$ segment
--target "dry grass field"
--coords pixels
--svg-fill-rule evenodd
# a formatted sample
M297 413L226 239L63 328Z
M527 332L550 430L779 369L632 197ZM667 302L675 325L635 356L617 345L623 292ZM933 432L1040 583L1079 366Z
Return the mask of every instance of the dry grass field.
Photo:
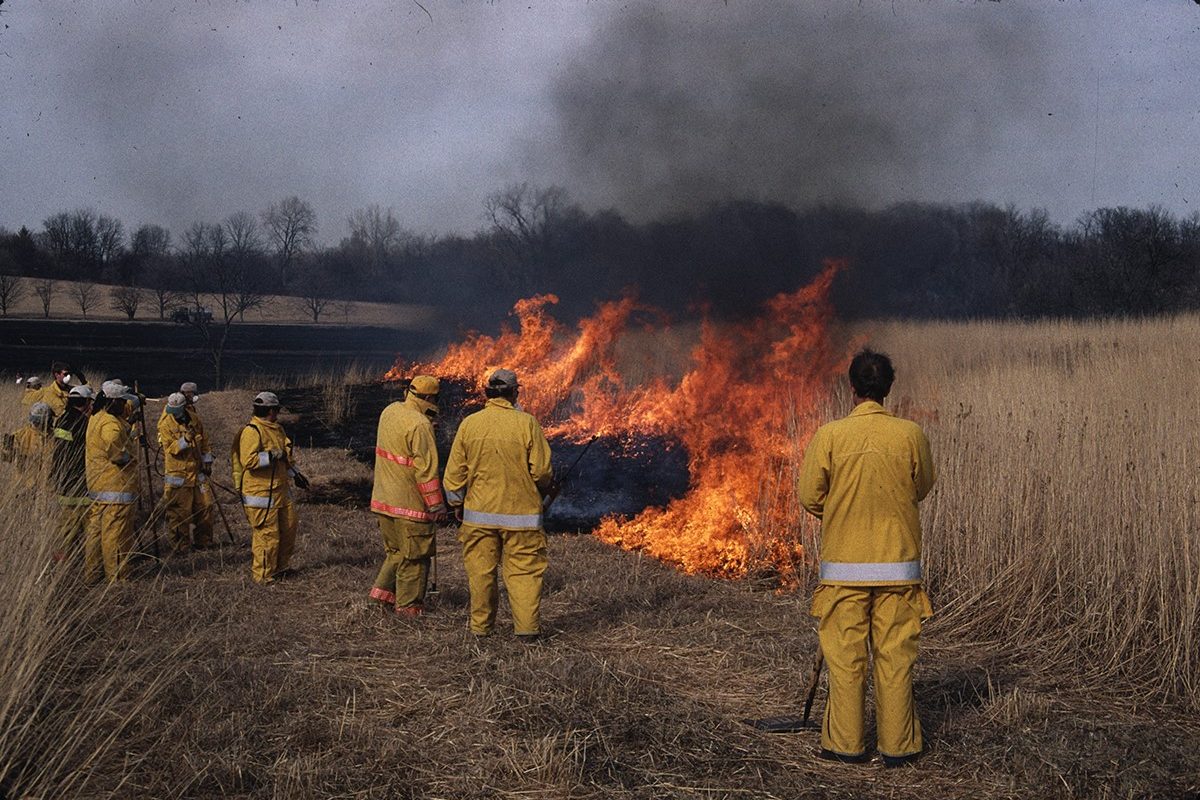
M247 529L238 507L222 496L238 544L143 568L138 580L108 590L79 588L69 570L51 567L53 502L8 464L0 469L0 797L325 797L1082 798L1196 797L1200 791L1200 544L1192 438L1197 428L1189 390L1200 344L1200 318L1133 322L1006 324L871 323L838 333L846 342L864 342L892 354L900 374L891 405L926 426L940 471L939 485L925 505L927 575L937 614L926 629L915 689L931 750L910 770L833 764L816 760L817 733L768 735L742 724L744 718L798 713L815 641L805 588L782 594L755 584L685 576L644 556L611 548L586 535L553 537L543 614L552 637L532 647L503 634L477 642L466 633L466 587L452 528L439 533L439 593L434 612L416 623L399 621L365 600L381 551L373 519L362 509L304 503L295 578L265 590L249 582ZM336 449L302 453L314 484L368 480L370 471ZM218 442L227 441L249 405L250 391L206 396L200 407ZM0 401L5 430L19 425L12 387ZM219 458L217 479L228 484L228 464ZM828 413L845 413L839 391Z
M428 325L434 316L432 309L420 305L357 301L331 301L320 314L319 324L414 328ZM266 295L261 307L247 311L243 321L257 323L304 324L312 323L311 313L301 297ZM57 280L51 294L50 317L54 319L82 319L77 284L71 281ZM112 292L116 287L95 283L94 292L87 314L88 320L127 320L127 315L112 306ZM27 290L24 295L10 310L8 316L17 317L44 318L44 309L40 297L34 293L34 280L27 278L23 280ZM148 293L136 312L135 320L154 321L159 320L157 304ZM219 318L217 296L207 296L203 302Z

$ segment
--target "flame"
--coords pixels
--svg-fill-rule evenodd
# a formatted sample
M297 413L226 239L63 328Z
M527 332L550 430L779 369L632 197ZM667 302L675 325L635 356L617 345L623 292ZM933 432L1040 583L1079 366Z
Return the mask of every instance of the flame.
M846 367L847 354L833 347L828 333L834 316L829 291L843 261L827 261L822 272L807 287L771 298L758 319L737 326L704 321L686 372L676 382L660 375L630 385L621 372L620 345L624 336L641 325L653 334L665 330L661 316L630 298L604 304L572 332L547 313L559 298L549 294L523 299L514 307L518 330L505 329L496 337L472 333L434 364L396 365L388 377L420 372L475 381L480 387L491 370L501 366L516 370L522 384L521 403L545 425L547 434L582 440L596 433L635 442L658 435L681 442L688 450L689 491L663 508L648 508L632 518L605 517L594 533L603 541L642 551L675 564L684 571L739 578L762 568L776 572L785 583L794 580L805 553L799 539L800 515L794 494L794 475L802 449L816 426L833 377Z

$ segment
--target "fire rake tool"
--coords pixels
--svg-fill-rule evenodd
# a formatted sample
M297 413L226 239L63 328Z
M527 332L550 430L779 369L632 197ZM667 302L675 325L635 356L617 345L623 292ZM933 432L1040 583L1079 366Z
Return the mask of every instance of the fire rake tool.
M135 381L134 392L138 399L139 444L142 452L144 469L146 474L146 492L149 496L151 509L147 524L151 531L153 556L157 559L161 557L160 553L158 527L161 517L159 505L154 497L153 484L153 478L151 468L151 455L147 435L147 430L144 411L146 398L141 394ZM143 495L139 492L139 501Z
M821 673L824 666L823 652L818 644L809 681L808 689L806 694L802 717L783 716L743 720L750 726L768 733L788 733L801 731L814 727L810 721L811 711L819 684Z

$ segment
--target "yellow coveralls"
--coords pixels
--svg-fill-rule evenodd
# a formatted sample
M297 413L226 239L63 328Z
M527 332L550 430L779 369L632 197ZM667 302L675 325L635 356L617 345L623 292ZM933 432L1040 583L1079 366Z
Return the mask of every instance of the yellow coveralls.
M863 401L849 416L820 427L807 448L798 482L798 499L809 512L822 519L820 584L813 594L812 614L819 618L819 639L829 671L829 694L821 736L822 748L847 758L865 757L864 712L868 657L873 658L876 701L877 750L886 757L904 757L922 752L923 743L912 695L912 666L916 659L922 620L933 612L921 584L921 532L917 503L927 495L936 480L929 443L917 424L896 418L875 401Z
M490 398L482 410L466 417L459 427L451 449L444 478L448 503L463 507L460 537L471 596L470 630L479 636L492 633L498 600L496 566L500 564L511 607L515 634L523 635L540 633L540 602L543 578L547 565L546 540L542 525L542 492L552 481L550 449L539 423L530 415L517 409L505 398Z
M173 416L164 412L157 424L157 438L164 457L164 487L163 500L170 537L174 550L179 553L187 552L192 541L191 523L196 522L196 545L201 546L211 543L211 523L206 535L202 535L199 519L202 513L207 510L211 521L211 503L208 486L200 480L203 476L200 470L202 438L190 419L187 424L182 424Z
M81 411L70 409L58 418L52 434L54 455L52 459L60 506L59 533L62 549L56 553L56 559L74 561L82 554L87 534L88 514L91 500L87 493L85 460L86 456L86 428L89 417Z
M398 613L414 613L423 608L430 562L435 546L435 514L428 509L445 505L438 473L439 461L432 423L424 412L433 405L411 393L403 402L395 402L386 407L379 418L371 509L377 515L385 550L385 560L370 592L371 598L395 607Z
M99 580L102 572L110 582L128 578L128 558L134 549L134 531L136 504L140 487L134 437L129 422L104 409L89 420L87 429L85 467L91 503L85 547L85 579L91 582Z
M272 582L276 574L287 568L295 544L297 518L289 496L289 478L291 474L292 444L281 425L260 417L253 417L237 436L234 456L239 459L242 472L240 487L245 514L252 530L252 577L257 583L267 584ZM286 455L282 460L273 461L269 454L271 450L283 450Z
M43 402L50 406L52 414L51 419L56 419L63 414L66 408L70 389L64 389L60 387L56 381L51 381L49 384L43 387L35 401Z

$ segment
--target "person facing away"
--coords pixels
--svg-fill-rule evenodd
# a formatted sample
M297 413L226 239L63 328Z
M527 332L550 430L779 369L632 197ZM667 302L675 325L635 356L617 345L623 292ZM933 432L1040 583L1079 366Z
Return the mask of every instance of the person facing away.
M868 656L873 664L876 704L876 746L886 766L900 766L918 758L924 747L912 691L912 675L922 620L932 615L930 602L922 586L921 533L918 505L936 482L929 442L917 424L893 416L881 405L893 386L894 370L888 356L864 349L852 361L848 372L856 406L848 416L820 427L806 449L796 489L802 506L821 521L819 585L814 592L811 613L818 618L819 641L829 672L829 689L822 729L820 757L854 763L870 759L864 728Z
M460 539L470 591L470 631L480 637L492 634L498 603L496 568L500 564L512 612L514 634L528 642L540 635L540 602L543 578L547 566L546 539L542 526L543 493L549 491L553 481L550 449L539 423L516 405L519 389L516 373L500 368L490 375L485 392L488 401L483 409L466 417L459 427L451 449L444 478L447 500L461 512Z
M199 398L198 385L194 382L188 381L181 384L179 391L185 398L187 415L195 432L196 448L200 461L193 501L193 546L199 549L207 548L213 546L214 505L216 501L213 495L210 480L215 459L211 451L211 443L204 426L203 420L196 408L196 402Z
M434 554L436 523L446 518L446 508L438 472L439 462L432 421L438 412L440 382L432 376L420 375L413 378L403 400L389 404L382 413L378 424L371 509L377 516L386 556L368 596L403 616L416 617L423 613L431 558Z
M264 391L257 394L253 401L253 417L234 439L232 450L232 465L235 484L242 496L244 510L252 531L252 579L259 584L268 584L290 572L288 567L295 544L298 521L289 493L289 478L293 478L299 488L307 488L307 482L294 468L292 443L278 419L280 404L276 394Z

